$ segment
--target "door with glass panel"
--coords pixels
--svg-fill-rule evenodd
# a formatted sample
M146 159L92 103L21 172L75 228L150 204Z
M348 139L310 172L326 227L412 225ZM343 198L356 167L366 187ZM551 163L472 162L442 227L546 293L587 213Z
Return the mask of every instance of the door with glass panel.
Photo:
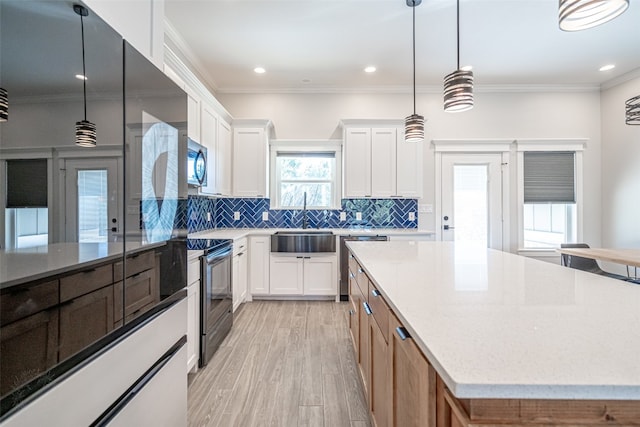
M443 241L460 241L472 243L499 250L503 250L503 216L502 195L503 191L502 172L502 155L497 153L468 154L448 153L443 153L441 167L441 215L440 222L442 229L440 234Z
M116 241L120 229L119 220L119 200L122 196L118 197L118 160L114 158L92 159L72 159L65 162L66 210L65 214L66 242L92 243L111 242Z

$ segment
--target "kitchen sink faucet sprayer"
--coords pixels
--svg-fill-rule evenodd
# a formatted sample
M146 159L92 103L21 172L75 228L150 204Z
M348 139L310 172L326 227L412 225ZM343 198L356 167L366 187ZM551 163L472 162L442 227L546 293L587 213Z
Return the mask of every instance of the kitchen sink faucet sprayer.
M309 227L309 223L307 215L307 193L305 190L303 197L303 214L302 227L303 229L307 229Z

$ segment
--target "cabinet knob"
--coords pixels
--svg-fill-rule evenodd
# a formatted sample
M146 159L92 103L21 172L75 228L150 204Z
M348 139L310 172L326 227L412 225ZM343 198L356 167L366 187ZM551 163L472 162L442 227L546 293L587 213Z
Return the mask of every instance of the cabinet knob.
M364 309L368 316L372 314L372 311L368 303L367 302L363 302Z
M363 274L361 273L365 273L364 272L362 268L358 268L358 273Z
M349 258L352 259L354 258L353 254L349 253Z
M396 328L396 332L402 341L406 340L407 338L411 338L410 334L408 332L404 327L399 326L397 327Z
M373 289L372 292L371 292L374 297L378 297L380 294L380 293L377 289Z
M350 272L349 273L349 277L353 279L354 278L355 278L354 274Z
M356 312L352 309L349 309L348 313L350 314L348 315L354 315L355 313Z

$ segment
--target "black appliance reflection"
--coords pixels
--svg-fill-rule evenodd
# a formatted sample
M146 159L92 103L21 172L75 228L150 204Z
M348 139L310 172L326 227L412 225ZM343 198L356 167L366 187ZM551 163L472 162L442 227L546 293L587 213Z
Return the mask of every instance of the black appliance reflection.
M232 327L233 321L231 272L232 268L232 241L219 241L206 252L201 258L202 279L201 286L201 295L200 350L199 367L205 366L218 348Z

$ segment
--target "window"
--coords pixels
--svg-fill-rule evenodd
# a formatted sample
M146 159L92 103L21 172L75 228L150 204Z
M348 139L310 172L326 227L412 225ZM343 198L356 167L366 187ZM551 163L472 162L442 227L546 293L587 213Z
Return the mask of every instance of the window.
M286 209L303 209L305 194L306 194L306 207L313 209L333 209L339 206L340 202L339 189L340 185L339 170L339 151L332 147L307 147L303 148L280 144L276 144L272 149L272 168L273 172L272 181L272 207Z
M522 169L521 182L522 195L521 234L521 248L528 249L549 249L559 247L561 243L578 242L579 223L578 218L579 193L578 188L581 155L581 151L562 151L558 149L546 151L549 147L545 147L544 152L539 148L535 151L520 150L519 164Z

